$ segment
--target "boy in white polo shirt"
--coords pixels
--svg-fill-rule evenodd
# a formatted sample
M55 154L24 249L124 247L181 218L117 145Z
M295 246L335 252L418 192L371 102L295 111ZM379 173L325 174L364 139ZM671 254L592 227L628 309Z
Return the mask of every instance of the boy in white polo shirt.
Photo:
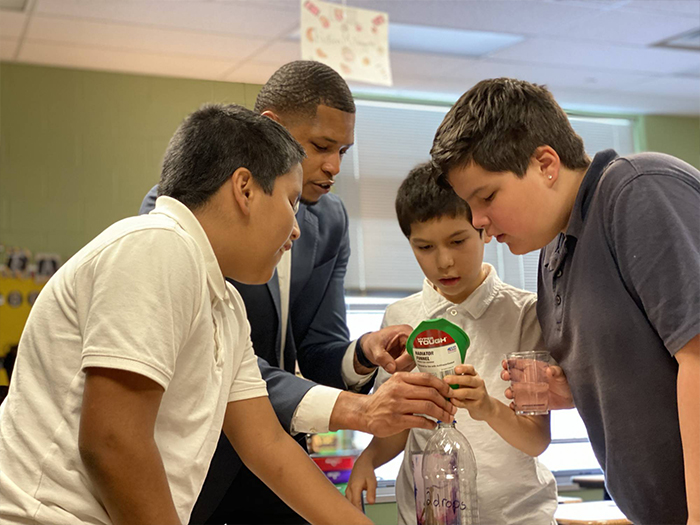
M493 266L483 263L484 233L472 227L469 206L452 191L443 189L436 184L435 169L428 163L413 169L399 189L396 202L398 220L426 277L422 291L394 303L386 309L383 325L408 324L415 327L425 319L444 317L462 327L470 337L471 343L464 365L456 367L457 376L446 376L444 381L461 386L452 392L451 402L459 408L455 418L458 428L468 439L473 449L478 469L477 484L481 523L492 525L551 525L557 504L556 483L550 471L535 458L546 449L550 441L549 416L516 416L504 394L505 383L499 378L503 354L513 351L541 350L543 343L535 310L536 295L501 282ZM376 487L375 469L405 450L422 451L433 431L414 428L388 438L375 438L356 461L345 495L358 506L366 488L368 501L374 502ZM417 516L409 454L405 454L396 484L396 495L400 524L416 524ZM377 384L388 377L380 373Z
M283 127L242 107L212 105L190 115L173 136L165 156L156 208L151 214L122 220L108 228L70 259L47 284L35 304L21 339L13 380L0 417L0 519L1 523L104 524L186 524L208 468L222 427L243 460L263 480L311 523L371 523L341 496L279 424L270 405L251 345L244 305L237 291L224 280L224 275L253 285L269 280L280 257L300 235L294 211L301 190L303 150Z

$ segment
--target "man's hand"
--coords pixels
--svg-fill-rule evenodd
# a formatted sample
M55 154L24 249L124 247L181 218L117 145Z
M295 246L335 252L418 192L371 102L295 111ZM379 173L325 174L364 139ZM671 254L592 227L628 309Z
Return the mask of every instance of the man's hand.
M389 373L400 371L409 371L413 369L415 364L412 358L406 351L406 342L413 329L410 325L396 325L383 328L383 329L363 335L358 341L367 359L375 365L380 366ZM367 369L361 366L355 357L355 370L359 373L367 373Z
M446 383L430 374L397 372L371 395L365 395L342 392L337 399L331 415L330 430L345 429L359 430L380 437L390 436L410 428L434 429L437 424L423 416L429 416L442 421L451 421L456 409L446 398L450 395L450 388Z
M575 408L575 405L568 381L561 367L554 365L550 365L546 372L549 385L549 409L551 410ZM502 360L501 380L510 381L510 375L507 369L507 364L506 360ZM505 395L507 399L513 399L513 392L510 386L505 390ZM514 409L514 403L509 406Z

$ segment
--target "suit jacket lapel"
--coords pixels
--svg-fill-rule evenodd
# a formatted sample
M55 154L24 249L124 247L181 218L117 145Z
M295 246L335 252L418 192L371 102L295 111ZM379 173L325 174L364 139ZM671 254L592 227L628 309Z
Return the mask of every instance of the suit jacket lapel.
M304 285L308 280L311 274L315 264L316 252L319 240L319 234L318 217L309 210L307 206L302 204L297 216L301 234L299 239L294 242L292 250L292 258L290 292L290 315L294 315L291 307Z

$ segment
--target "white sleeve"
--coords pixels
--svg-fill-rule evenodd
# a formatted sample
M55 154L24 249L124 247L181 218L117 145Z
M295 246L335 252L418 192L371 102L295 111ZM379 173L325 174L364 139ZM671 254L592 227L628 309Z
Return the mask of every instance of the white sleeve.
M243 355L239 367L235 372L229 393L228 402L254 398L268 395L265 381L262 378L258 364L257 358L254 353L252 341L250 335L250 325L247 319L244 307L241 300L241 306L236 315L244 328L240 340L239 349L234 349L234 351L242 351Z
M350 343L347 348L342 361L341 374L344 381L349 390L357 392L369 381L372 379L374 372L364 375L356 374L354 366L354 357L357 340Z
M306 433L323 433L329 431L330 421L332 410L342 390L320 385L311 388L302 399L294 412L291 423L291 434Z
M166 390L173 374L179 351L187 340L193 322L201 306L206 275L195 259L193 246L182 236L171 230L153 228L129 233L107 246L82 264L75 275L76 304L83 337L82 368L93 367L115 368L141 374L156 382Z

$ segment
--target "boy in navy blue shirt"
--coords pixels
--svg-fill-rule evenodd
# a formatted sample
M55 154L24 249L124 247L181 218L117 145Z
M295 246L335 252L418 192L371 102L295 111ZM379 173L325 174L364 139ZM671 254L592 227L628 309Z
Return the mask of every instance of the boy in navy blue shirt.
M541 249L538 282L538 314L546 345L567 376L574 401L586 425L593 448L606 476L606 487L623 512L635 523L700 523L700 182L700 171L668 155L645 153L621 157L611 150L599 152L591 162L565 114L544 87L504 78L481 81L461 97L438 128L431 154L453 188L471 207L474 225L507 244L515 255Z

